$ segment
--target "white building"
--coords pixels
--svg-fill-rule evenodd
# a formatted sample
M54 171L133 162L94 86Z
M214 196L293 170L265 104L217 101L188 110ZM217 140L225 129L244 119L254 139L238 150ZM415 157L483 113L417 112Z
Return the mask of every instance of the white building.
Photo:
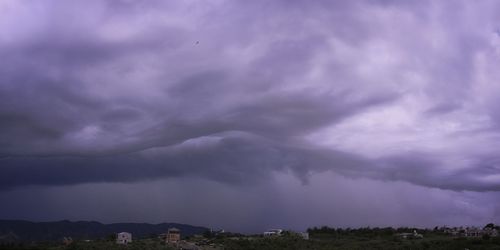
M465 229L465 233L464 233L466 237L481 237L483 233L481 229L477 227L468 227Z
M301 232L300 234L303 239L308 240L309 240L309 233L307 232Z
M127 244L132 242L132 234L127 232L120 232L122 233L118 233L117 236L116 243L119 244Z
M263 233L264 236L280 236L282 234L283 230L281 229L271 229Z
M483 234L486 234L490 236L491 237L498 237L499 235L498 230L493 228L491 228L487 227L489 228L484 228L483 230Z
M404 239L422 239L423 237L423 235L416 232L418 231L414 230L413 233L400 233L399 236Z
M170 243L175 244L179 243L181 239L180 232L180 230L176 228L169 228L167 234L166 239L166 243Z

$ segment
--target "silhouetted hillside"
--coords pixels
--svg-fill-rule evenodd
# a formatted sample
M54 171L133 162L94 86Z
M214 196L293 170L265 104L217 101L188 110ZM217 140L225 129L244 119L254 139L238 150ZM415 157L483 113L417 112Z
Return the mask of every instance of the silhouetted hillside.
M175 227L181 230L182 236L190 236L196 234L201 234L208 229L204 227L200 227L183 224L171 223L152 224L144 223L123 223L103 224L98 222L88 221L82 221L72 222L67 220L54 222L32 222L20 220L0 220L0 242L35 241L53 241L62 239L64 237L71 237L74 239L95 239L108 237L118 232L126 231L132 233L133 237L143 237L165 233L170 227Z

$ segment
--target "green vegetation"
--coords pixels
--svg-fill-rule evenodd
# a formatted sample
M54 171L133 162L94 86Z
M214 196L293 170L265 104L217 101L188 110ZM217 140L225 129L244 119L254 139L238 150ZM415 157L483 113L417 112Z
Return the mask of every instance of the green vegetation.
M436 228L434 230L411 228L382 228L338 229L326 227L307 229L311 240L304 240L298 235L286 233L282 236L278 237L251 237L235 239L228 238L219 242L225 246L225 249L238 250L276 250L283 249L298 250L313 249L317 250L338 249L435 249L500 249L500 237L478 237L474 238L454 237L444 233ZM405 238L401 237L400 233L411 233L415 230L419 234L423 234L423 238Z
M48 243L39 243L35 245L8 245L0 246L0 250L57 250L99 250L101 249L112 250L172 250L174 249L164 244L158 239L140 239L132 242L127 245L120 245L115 243L117 242L110 240L82 241L76 241L66 246L60 244Z
M208 231L204 234L184 238L189 243L184 243L192 246L196 245L205 250L278 250L282 249L293 250L357 249L410 249L414 250L423 249L469 249L473 250L490 249L500 249L500 237L484 234L480 236L467 238L453 236L445 232L447 230L436 228L432 229L402 228L369 228L349 229L323 227L319 228L314 227L307 230L309 234L309 240L303 239L300 234L286 231L280 236L263 237L262 235L246 235L230 233L215 233ZM112 236L94 241L76 241L67 246L63 246L62 243L38 243L34 245L19 245L13 244L0 246L0 250L19 250L23 249L30 250L95 250L99 249L122 250L138 250L143 249L162 250L173 249L166 245L157 236L141 239L136 239L128 245L117 245ZM489 223L485 228L497 229L499 227Z
M471 239L461 238L456 238L445 236L432 236L422 239L400 239L399 237L392 235L369 237L351 235L340 237L327 238L324 234L319 238L313 238L309 240L286 236L273 238L259 238L249 239L227 240L223 243L225 249L238 250L271 250L286 249L295 250L313 249L317 250L338 249L411 249L413 250L420 249L500 249L500 239L498 238L485 240L480 238Z

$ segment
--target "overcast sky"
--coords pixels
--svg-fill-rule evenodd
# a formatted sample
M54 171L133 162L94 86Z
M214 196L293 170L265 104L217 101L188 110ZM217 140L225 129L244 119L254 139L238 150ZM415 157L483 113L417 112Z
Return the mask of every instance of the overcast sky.
M109 222L179 222L244 232L256 232L275 227L303 230L309 226L328 225L338 227L383 226L481 225L500 221L500 21L500 3L496 1L393 1L387 0L347 1L124 1L8 1L0 1L0 211L0 218L42 221L67 219Z

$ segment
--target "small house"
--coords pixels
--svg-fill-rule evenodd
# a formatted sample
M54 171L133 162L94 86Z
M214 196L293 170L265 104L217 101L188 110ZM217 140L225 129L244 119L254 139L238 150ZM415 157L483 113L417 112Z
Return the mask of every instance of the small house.
M483 229L483 234L489 235L491 237L498 237L499 234L497 229L488 227L487 227Z
M63 237L62 241L63 245L67 246L71 244L72 242L73 244L73 239L70 237Z
M307 232L301 232L300 235L304 240L309 240L309 233Z
M127 232L120 232L122 233L118 233L117 236L116 243L119 244L127 244L132 242L132 234Z
M180 230L176 228L169 228L166 237L166 242L169 243L175 244L179 242L180 242Z
M465 234L464 232L465 237L469 237L473 238L477 237L481 237L483 232L482 231L482 230L476 227L467 227L465 230Z

